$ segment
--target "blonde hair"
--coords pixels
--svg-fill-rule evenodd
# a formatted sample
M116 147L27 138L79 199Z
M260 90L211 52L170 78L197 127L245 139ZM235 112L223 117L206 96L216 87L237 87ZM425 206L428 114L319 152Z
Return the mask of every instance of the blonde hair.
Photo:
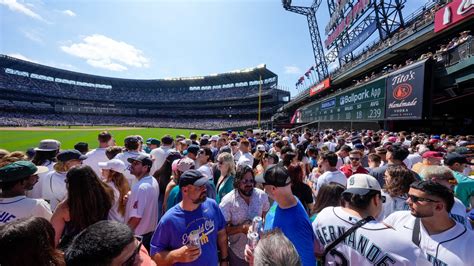
M229 165L229 171L228 175L230 175L235 176L236 172L236 169L234 159L232 155L230 153L224 152L225 153L221 153L218 157L218 161L222 160Z
M25 153L24 153L20 151L15 151L6 155L2 158L0 160L0 167L2 167L8 164L18 161L27 161L28 159L28 158Z
M53 166L53 169L57 172L67 172L67 170L68 170L66 165L65 162L59 161Z

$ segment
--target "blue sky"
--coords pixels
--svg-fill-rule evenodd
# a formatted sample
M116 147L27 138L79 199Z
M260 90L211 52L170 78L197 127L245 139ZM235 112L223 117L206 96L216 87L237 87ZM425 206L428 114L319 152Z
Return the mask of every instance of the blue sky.
M196 1L188 0L148 1L86 0L80 1L0 0L0 53L22 58L38 63L85 73L114 77L144 79L197 76L231 71L256 66L263 63L271 70L278 74L280 86L288 87L294 96L296 92L294 86L296 81L314 62L309 32L306 17L284 10L280 0L216 0ZM322 34L329 17L324 0L317 14L318 21ZM405 11L410 13L428 0L410 0ZM293 5L310 6L312 1L294 0Z

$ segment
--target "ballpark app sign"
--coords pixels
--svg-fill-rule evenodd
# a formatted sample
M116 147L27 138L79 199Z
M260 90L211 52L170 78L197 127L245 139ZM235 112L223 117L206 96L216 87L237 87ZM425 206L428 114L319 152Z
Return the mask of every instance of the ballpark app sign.
M423 104L424 84L425 61L420 63L413 65L392 74L387 79L386 106L386 119L422 119Z

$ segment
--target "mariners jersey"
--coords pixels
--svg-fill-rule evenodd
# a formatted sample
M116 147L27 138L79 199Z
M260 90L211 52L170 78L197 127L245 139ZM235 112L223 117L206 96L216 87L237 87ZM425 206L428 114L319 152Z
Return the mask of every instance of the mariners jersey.
M455 265L474 265L474 253L472 248L472 244L474 240L474 233L461 224L456 222L455 226L441 233L433 235L429 235L421 222L420 225L420 233L421 237L420 246L423 258L427 259L430 263L430 265L442 266ZM400 211L392 214L384 220L385 223L394 227L405 238L412 239L415 217L411 215L410 211Z
M389 195L386 191L382 190L382 196L386 196L386 200L383 204L382 211L378 218L380 218L377 220L382 220L389 216L392 213L396 211L403 210L408 210L409 208L408 204L406 202L407 196L405 195L393 197Z
M467 217L467 214L466 209L464 205L458 198L454 198L455 201L453 206L450 212L450 217L452 218L459 223L465 226L468 230L472 230L472 227Z
M45 200L41 199L32 199L25 196L17 196L10 198L0 198L0 225L8 223L21 218L25 218L34 216L37 217L42 217L50 221L52 215L49 204Z
M416 245L411 242L411 238L403 238L397 233L395 229L389 227L378 221L371 221L364 225L348 236L332 250L326 255L326 262L336 262L337 265L413 265L420 254L420 250ZM313 223L313 230L316 236L316 252L321 255L325 247L329 245L347 230L351 228L355 223L361 219L343 210L342 207L327 207L320 212Z

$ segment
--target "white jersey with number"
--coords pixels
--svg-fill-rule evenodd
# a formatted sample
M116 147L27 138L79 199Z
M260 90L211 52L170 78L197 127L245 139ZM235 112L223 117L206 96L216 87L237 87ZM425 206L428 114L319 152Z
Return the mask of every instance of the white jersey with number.
M453 265L474 265L474 254L472 244L474 241L474 234L472 231L468 230L462 225L456 222L455 226L441 233L430 236L420 221L420 232L421 238L420 243L420 247L422 251L422 256L430 262L430 265L444 266ZM392 214L384 220L385 223L394 227L403 237L411 240L413 235L413 230L416 218L408 211L400 211Z
M420 254L420 249L411 242L411 238L404 238L394 229L387 226L375 220L367 223L348 236L332 250L326 256L326 262L336 262L337 265L414 265L413 261L416 261ZM320 212L313 223L313 230L316 236L316 253L322 254L325 247L329 245L347 230L361 219L343 210L342 207L327 207Z
M25 196L15 196L17 197L5 198L0 198L0 225L8 223L21 218L36 217L42 217L50 221L52 214L49 204L45 200L41 199L32 199Z

